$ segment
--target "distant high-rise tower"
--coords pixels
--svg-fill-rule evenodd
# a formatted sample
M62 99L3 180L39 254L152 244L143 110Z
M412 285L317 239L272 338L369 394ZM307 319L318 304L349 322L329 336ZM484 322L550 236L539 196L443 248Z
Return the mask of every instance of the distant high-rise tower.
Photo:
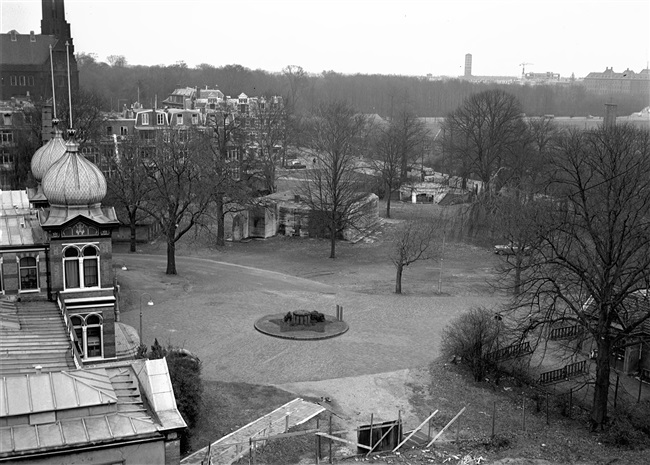
M468 54L465 55L465 66L464 75L465 77L469 77L473 74L471 74L472 70L472 55L468 53Z

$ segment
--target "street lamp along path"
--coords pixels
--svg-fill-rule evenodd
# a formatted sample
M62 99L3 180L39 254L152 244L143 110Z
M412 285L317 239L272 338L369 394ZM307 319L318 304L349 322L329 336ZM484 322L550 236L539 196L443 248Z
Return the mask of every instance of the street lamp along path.
M140 345L144 344L143 337L143 323L142 325L143 317L142 304L142 300L144 296L148 296L149 298L148 302L147 303L148 306L153 306L154 304L152 297L149 293L143 293L140 297L140 304L139 325L139 331Z

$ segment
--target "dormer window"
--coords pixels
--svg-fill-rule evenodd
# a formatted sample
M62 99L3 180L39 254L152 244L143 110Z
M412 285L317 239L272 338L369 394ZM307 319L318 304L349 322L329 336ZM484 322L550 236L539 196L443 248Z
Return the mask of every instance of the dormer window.
M176 121L177 125L183 125L183 115L181 114L177 114L176 117Z
M198 123L198 114L192 114L192 123L193 125L197 125Z
M142 116L142 125L148 125L150 124L149 115L148 113L143 113Z
M157 125L164 125L165 123L165 115L162 113L158 113L157 116Z

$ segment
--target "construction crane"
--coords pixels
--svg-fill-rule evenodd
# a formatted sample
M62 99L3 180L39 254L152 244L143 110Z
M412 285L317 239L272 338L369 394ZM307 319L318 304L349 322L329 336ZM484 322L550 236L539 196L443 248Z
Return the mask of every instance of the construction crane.
M522 79L526 78L525 77L525 66L529 65L533 65L533 63L530 63L524 62L519 64L522 68Z

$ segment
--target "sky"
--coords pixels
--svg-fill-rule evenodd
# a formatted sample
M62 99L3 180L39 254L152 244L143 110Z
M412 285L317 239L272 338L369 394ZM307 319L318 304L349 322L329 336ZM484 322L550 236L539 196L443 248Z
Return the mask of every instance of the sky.
M526 72L554 72L566 76L583 77L592 71L604 71L607 66L620 73L628 68L638 72L647 67L650 60L650 0L373 0L90 0L65 0L66 19L70 24L76 52L93 53L100 62L110 55L123 55L130 65L170 65L183 60L190 68L202 63L218 66L237 64L250 68L278 72L287 65L298 65L311 74L329 71L350 74L435 75L458 76L463 74L465 53L473 56L472 74L479 76L521 76L523 62ZM21 33L40 32L41 0L0 0L0 32L6 33L13 29Z

